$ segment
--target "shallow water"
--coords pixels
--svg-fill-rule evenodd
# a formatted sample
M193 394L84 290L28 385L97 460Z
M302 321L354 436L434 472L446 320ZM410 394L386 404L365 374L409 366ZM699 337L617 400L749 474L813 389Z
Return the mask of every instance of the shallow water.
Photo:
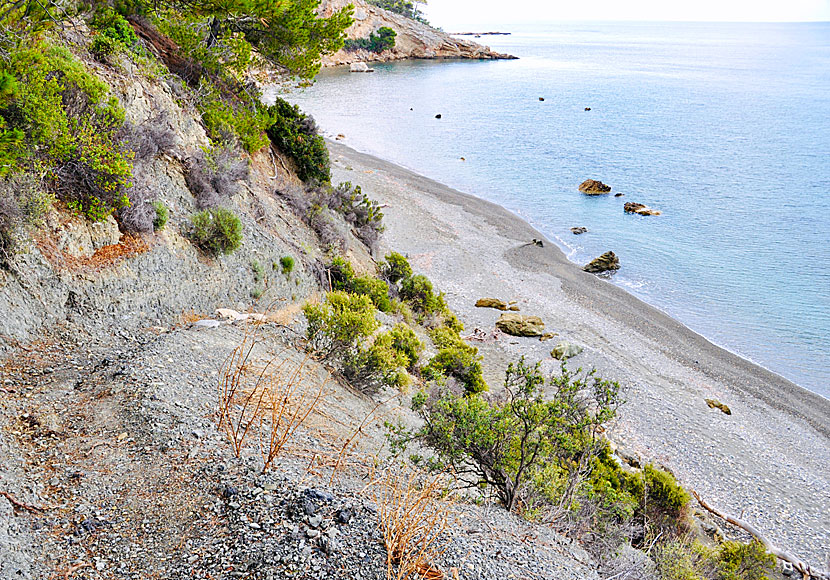
M612 280L713 341L830 398L830 24L569 24L537 30L518 30L511 36L481 38L493 48L522 57L517 61L476 62L424 61L376 65L373 75L324 70L313 87L293 92L288 98L313 115L327 134L346 134L345 144L405 166L461 190L498 203L523 216L561 245L570 259L581 264L609 249L618 254L622 267ZM600 179L626 196L587 197L577 192L577 185L586 178ZM664 212L657 218L623 214L624 201L641 202ZM570 226L587 226L589 233L574 237Z

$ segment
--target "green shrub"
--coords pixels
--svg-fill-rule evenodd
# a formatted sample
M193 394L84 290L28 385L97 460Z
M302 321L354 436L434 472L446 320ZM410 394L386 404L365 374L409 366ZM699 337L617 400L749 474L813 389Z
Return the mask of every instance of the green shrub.
M505 394L499 398L487 398L478 394L459 395L448 389L423 403L419 410L425 426L414 436L437 453L436 464L452 467L456 476L471 486L487 485L492 487L508 509L512 511L520 500L525 505L531 504L534 497L546 492L535 487L536 476L547 469L548 475L575 482L586 476L586 469L605 445L601 432L604 424L615 416L619 403L619 384L596 377L595 373L570 373L563 363L560 376L543 377L539 363L528 367L523 358L508 367L505 380ZM570 499L566 496L545 499L569 505ZM561 486L565 493L572 493L578 485Z
M356 277L352 280L351 291L358 294L364 294L369 296L376 308L382 312L386 313L390 312L392 307L389 295L389 287L385 281L369 276Z
M169 211L166 205L161 201L154 201L152 204L155 214L153 221L153 231L161 231L165 226L169 217Z
M307 321L307 338L310 348L323 359L337 359L344 361L354 359L362 347L362 342L379 328L379 324L375 317L375 308L368 296L353 294L343 291L334 291L327 293L325 302L318 304L307 303L302 309Z
M267 108L267 113L270 123L266 132L272 143L282 152L290 157L294 161L300 180L324 183L329 183L331 179L328 152L323 137L319 135L317 126L312 118L302 113L298 106L290 104L283 99L277 98L275 104Z
M372 33L367 38L353 39L347 39L344 44L344 48L351 51L363 49L376 53L380 53L386 50L394 48L397 33L392 29L388 27L380 27L377 31Z
M479 393L489 389L483 378L481 361L482 357L478 354L478 350L465 342L454 330L446 327L440 327L430 332L430 336L439 351L422 370L424 377L430 380L438 380L442 377L451 377L459 381L467 393Z
M415 333L407 324L401 323L397 323L389 332L392 341L392 345L395 350L405 355L409 362L406 366L409 370L414 371L424 346Z
M241 246L242 238L242 225L238 217L230 210L223 208L213 208L208 210L204 210L191 216L192 228L191 238L193 243L209 255L216 256L223 254L231 254Z
M103 37L114 43L117 48L123 48L133 52L137 52L140 46L138 38L132 27L123 16L108 7L97 9L90 23L93 29L98 32L96 39Z
M289 256L283 256L280 260L281 270L282 268L282 273L286 275L286 276L290 275L293 270L294 266L294 261L293 257Z
M119 52L122 46L115 40L108 36L102 35L97 35L93 40L90 47L90 51L98 61L106 62L113 56Z
M655 560L661 580L769 580L767 574L775 566L775 557L766 552L763 544L756 540L746 543L734 541L726 541L714 548L708 548L697 541L690 542L684 539L676 539L660 544L657 550Z
M257 283L263 281L265 277L265 270L258 260L254 260L251 264L251 267L254 274L254 281Z
M332 290L338 290L351 291L354 283L355 275L351 263L343 257L337 256L332 261L328 268L328 274L331 281Z
M416 312L424 314L432 313L440 309L445 305L443 299L434 293L433 286L427 277L419 274L403 279L401 283L400 296L408 302Z
M407 259L402 255L396 252L392 252L386 255L384 262L382 262L380 267L382 275L392 284L396 284L400 281L411 277L413 273L412 269Z
M269 114L260 106L256 103L232 103L222 97L218 90L208 81L203 79L202 83L204 96L198 100L196 104L200 112L206 130L211 139L217 143L234 145L237 141L247 152L252 153L261 149L269 142L265 132L271 121Z
M647 502L650 510L654 510L663 519L671 521L678 521L683 517L691 497L680 485L671 473L659 469L650 464L643 469L644 481L648 496Z
M425 24L429 24L424 15L418 7L419 3L408 0L369 0L369 3L398 14Z
M0 61L0 157L7 160L5 173L36 166L43 175L50 190L69 207L95 221L104 219L115 211L130 205L126 192L132 177L131 155L117 135L124 121L124 112L114 97L110 96L110 87L84 67L67 49L42 41L35 41L10 49L7 58Z
M395 339L388 331L377 335L368 347L358 350L353 357L344 361L344 373L350 381L364 388L371 388L377 385L393 387L404 392L412 381L406 369L411 363L406 353L396 348Z

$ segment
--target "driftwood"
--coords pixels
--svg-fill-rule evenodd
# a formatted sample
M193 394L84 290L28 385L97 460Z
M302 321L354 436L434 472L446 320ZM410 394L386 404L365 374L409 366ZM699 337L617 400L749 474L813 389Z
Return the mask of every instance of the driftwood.
M762 535L759 530L752 525L742 520L724 513L716 509L703 500L697 492L692 489L692 493L702 507L711 513L729 523L742 529L750 534L763 544L766 550L781 560L790 563L794 569L800 572L804 580L811 578L817 578L821 580L830 580L830 571L823 570L813 567L806 563L801 559L789 553L784 551L770 542L767 538Z

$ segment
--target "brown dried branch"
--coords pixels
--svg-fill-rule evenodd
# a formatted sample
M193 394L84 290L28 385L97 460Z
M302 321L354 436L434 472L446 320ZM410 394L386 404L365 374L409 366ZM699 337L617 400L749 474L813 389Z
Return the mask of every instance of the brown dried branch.
M12 496L9 492L5 491L0 491L0 496L5 497L15 508L23 509L28 511L39 512L45 511L46 508L39 507L24 503L18 500Z
M458 521L449 502L439 500L444 488L444 477L440 474L427 477L412 468L397 466L401 473L393 473L388 469L378 475L370 474L370 483L368 487L377 506L378 523L387 553L387 580L407 580L411 578L439 580L445 576L435 562L449 546L448 530Z
M750 534L763 544L766 550L778 558L791 564L794 568L800 572L805 580L809 578L817 578L823 580L830 580L830 571L821 570L811 566L796 556L784 551L769 541L757 528L745 521L720 511L705 502L696 491L692 490L692 493L702 507L711 513L729 523L742 529Z

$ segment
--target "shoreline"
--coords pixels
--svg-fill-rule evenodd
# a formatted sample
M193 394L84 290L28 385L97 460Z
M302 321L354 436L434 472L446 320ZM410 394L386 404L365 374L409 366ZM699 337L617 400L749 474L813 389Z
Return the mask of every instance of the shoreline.
M485 358L486 378L494 389L501 381L505 364L524 354L551 372L560 365L548 353L560 339L583 345L585 352L572 360L571 366L596 367L601 375L628 386L629 395L611 439L645 461L656 461L672 469L686 486L695 489L725 511L757 514L753 520L771 540L815 562L823 559L822 547L830 543L823 514L830 513L830 486L825 473L830 460L830 401L714 344L653 306L648 305L622 288L582 271L550 240L542 248L525 244L533 238L548 240L521 217L496 204L453 189L404 168L334 142L328 142L335 181L352 181L385 206L384 252L393 249L408 254L414 269L430 277L471 332L475 327L489 333L500 312L472 306L477 298L518 299L522 313L541 316L549 330L561 335L549 342L509 337L477 344ZM732 416L708 408L703 399L712 397L730 406Z

